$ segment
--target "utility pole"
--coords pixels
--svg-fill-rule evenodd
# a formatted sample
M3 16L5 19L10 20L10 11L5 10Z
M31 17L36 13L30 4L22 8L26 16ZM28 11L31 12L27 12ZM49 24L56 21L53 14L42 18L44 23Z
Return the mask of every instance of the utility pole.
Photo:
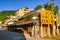
M53 5L54 1L55 0L51 0L50 2L51 6L51 10L53 11L53 7L54 3Z
M54 0L50 0L51 7L51 11L53 11L54 7L53 6L54 4ZM55 24L53 24L53 34L55 37L55 28L56 28ZM55 19L55 18L54 17L54 19ZM55 22L54 21L54 23L55 23Z

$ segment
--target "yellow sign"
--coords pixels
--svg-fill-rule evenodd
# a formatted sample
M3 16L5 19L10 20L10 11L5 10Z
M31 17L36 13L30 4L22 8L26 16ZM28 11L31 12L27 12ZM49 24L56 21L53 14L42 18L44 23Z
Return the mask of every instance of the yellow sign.
M41 24L53 24L54 22L54 12L46 10L40 10L40 15L41 13L40 17L41 15Z

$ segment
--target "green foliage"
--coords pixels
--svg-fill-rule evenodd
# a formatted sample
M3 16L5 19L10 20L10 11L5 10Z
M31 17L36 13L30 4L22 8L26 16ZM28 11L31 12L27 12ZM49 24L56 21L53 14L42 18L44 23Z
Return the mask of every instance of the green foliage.
M0 12L0 21L4 20L6 17L6 16L10 16L10 15L14 16L16 11L10 10L12 11L4 11Z
M52 7L50 5L47 1L44 5L44 8L47 10L52 10L50 8Z
M54 14L58 14L59 9L57 5L55 6L53 2L49 3L47 2L43 5L46 10L53 10L54 12ZM42 5L36 5L38 6L34 9L37 10L42 8Z
M44 5L44 8L47 10L53 10L55 15L58 14L59 9L57 5L55 7L53 2L49 4L47 1ZM52 6L51 7L51 5L52 5Z
M59 9L58 6L54 6L54 11L55 15L58 14Z
M42 5L37 5L37 7L33 10L37 10L42 8Z
M60 16L58 16L58 23L59 25L57 26L60 26Z

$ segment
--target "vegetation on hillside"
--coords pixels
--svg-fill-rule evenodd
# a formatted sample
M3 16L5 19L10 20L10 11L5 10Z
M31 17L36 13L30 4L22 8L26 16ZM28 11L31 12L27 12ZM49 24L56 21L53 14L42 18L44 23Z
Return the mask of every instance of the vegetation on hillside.
M12 10L10 11L1 11L0 14L0 21L4 20L6 17L11 15L14 16L16 11Z

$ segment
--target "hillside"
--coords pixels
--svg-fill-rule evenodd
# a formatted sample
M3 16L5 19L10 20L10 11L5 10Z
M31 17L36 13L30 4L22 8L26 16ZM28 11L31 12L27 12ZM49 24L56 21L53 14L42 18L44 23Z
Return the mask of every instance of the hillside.
M15 10L11 10L9 11L1 11L0 14L0 21L4 20L6 17L7 16L13 15L14 16L16 11Z

